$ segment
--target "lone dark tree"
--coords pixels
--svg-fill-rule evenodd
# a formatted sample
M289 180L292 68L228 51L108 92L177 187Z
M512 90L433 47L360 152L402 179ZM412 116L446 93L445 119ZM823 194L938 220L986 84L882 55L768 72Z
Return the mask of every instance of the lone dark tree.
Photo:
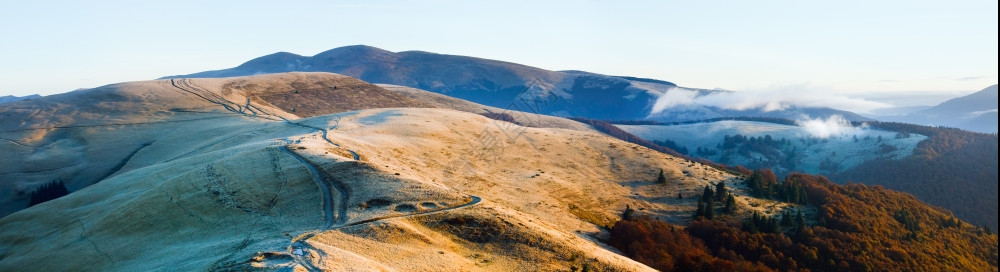
M706 201L706 202L713 199L714 197L712 189L707 185L704 188L702 198L701 196L701 201Z
M725 205L725 209L724 207L726 213L731 213L735 212L736 205L735 198L732 194L729 194L726 199Z
M698 203L697 204L697 208L694 216L695 218L702 217L705 215L705 211L704 202L699 199Z
M623 212L621 216L622 218L622 220L631 221L635 219L635 210L629 207L631 206L627 205L626 204L626 208Z
M702 217L706 219L710 220L714 219L715 214L714 207L714 202L712 198L709 198L705 201L699 200L698 205L698 209L696 213L695 217Z
M725 181L720 181L716 186L715 193L714 191L714 196L716 201L723 201L727 194L727 189L725 183Z
M660 170L657 179L657 183L664 184L668 183L665 177L664 172L661 168Z

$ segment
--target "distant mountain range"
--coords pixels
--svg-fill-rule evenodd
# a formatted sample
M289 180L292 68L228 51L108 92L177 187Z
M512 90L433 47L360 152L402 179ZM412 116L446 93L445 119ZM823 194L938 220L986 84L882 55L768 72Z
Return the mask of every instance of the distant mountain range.
M998 85L993 85L982 90L971 94L946 101L936 106L911 113L892 120L923 125L942 126L953 127L977 132L994 133L998 131Z
M4 96L0 96L0 104L5 103L17 101L34 98L38 98L42 96L36 94L33 95L23 96L20 97L11 95Z
M732 110L700 105L689 105L651 114L653 106L660 96L674 88L698 91L699 96L723 91L680 87L670 81L623 76L611 76L579 71L552 71L514 63L463 56L448 55L419 51L393 52L365 45L356 45L332 49L310 57L284 52L276 53L251 60L234 68L167 77L164 78L217 78L298 71L307 72L331 72L350 76L374 83L392 84L422 89L495 107L559 116L581 117L608 120L629 120L684 121L737 116L760 116L796 119L804 115L812 117L826 117L836 114L853 121L872 120L850 112L827 108L793 108L775 111L765 111L761 109Z

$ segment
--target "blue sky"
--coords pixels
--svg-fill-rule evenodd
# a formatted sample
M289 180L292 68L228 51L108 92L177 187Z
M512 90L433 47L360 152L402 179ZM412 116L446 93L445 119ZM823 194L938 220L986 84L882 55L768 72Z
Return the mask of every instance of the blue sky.
M365 44L393 51L418 50L503 60L554 70L583 70L597 73L659 78L690 87L746 90L788 89L791 85L803 92L832 93L862 96L888 92L909 93L960 93L978 90L997 83L997 1L633 1L541 1L374 1L166 1L2 1L0 14L0 95L53 94L82 88L232 67L255 57L282 51L308 56L343 45Z

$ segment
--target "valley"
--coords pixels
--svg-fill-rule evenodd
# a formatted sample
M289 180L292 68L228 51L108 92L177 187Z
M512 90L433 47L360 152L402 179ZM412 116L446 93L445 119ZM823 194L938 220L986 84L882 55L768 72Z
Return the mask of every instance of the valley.
M706 159L724 164L739 165L752 169L771 168L781 176L794 172L831 175L853 168L867 161L877 159L899 159L911 155L918 143L928 137L917 134L906 134L864 127L856 127L847 123L832 128L822 127L820 132L810 131L808 127L762 122L733 120L703 123L674 125L617 125L621 129L647 140L659 143L671 141L687 155ZM838 131L830 134L827 130Z

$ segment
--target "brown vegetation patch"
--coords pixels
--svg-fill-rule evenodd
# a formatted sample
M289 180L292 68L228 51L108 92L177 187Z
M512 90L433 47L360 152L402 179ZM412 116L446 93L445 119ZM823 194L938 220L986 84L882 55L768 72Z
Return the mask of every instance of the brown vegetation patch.
M610 218L606 216L599 212L583 208L580 207L574 204L570 203L569 206L569 212L580 219L586 222L599 226L609 228L613 226L615 219Z
M255 101L261 100L285 111L301 117L309 117L363 109L408 107L429 108L434 106L392 92L367 82L344 76L327 76L319 80L306 78L283 84L278 83L267 86L239 81L234 81L226 84L222 87L223 93L239 90Z

